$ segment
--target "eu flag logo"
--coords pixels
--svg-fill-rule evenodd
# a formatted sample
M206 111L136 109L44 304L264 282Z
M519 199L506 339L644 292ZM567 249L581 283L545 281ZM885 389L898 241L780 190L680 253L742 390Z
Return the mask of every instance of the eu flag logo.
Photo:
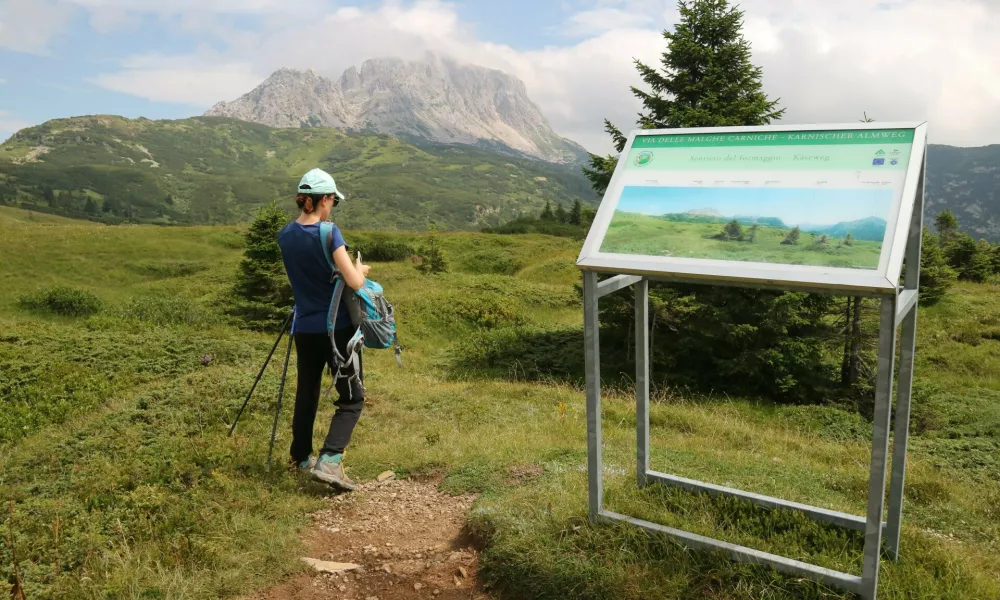
M880 166L880 165L884 165L886 159L882 158L876 158L874 159L873 160L873 165Z

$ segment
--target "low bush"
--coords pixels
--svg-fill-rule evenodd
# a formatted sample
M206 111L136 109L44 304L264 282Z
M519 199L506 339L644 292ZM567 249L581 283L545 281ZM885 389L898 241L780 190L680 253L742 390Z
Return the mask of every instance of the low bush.
M100 311L102 307L101 300L90 292L65 286L56 286L39 290L34 293L21 296L18 303L21 308L65 316L72 316L76 317L92 315Z
M360 251L363 262L396 262L408 259L417 252L407 243L381 238L374 238L374 239L363 241L361 243L351 246L352 254Z
M202 323L208 320L208 315L187 299L178 297L160 296L146 296L148 297L133 298L121 307L119 314L122 320L129 322L147 323L161 326L175 324L189 324Z
M581 328L546 330L534 327L505 326L475 334L463 339L453 350L453 369L455 373L469 372L522 380L532 380L551 379L578 382L584 378L583 333Z
M514 275L524 267L524 263L513 256L509 251L486 251L474 252L463 259L460 266L461 270L466 272L480 274Z
M455 312L460 319L476 327L491 329L504 325L520 325L526 323L526 317L517 302L508 297L494 293L487 293L458 297L452 305Z

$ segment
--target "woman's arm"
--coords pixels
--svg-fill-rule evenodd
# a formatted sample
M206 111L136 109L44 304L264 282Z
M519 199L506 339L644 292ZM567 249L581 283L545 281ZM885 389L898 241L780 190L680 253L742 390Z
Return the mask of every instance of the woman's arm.
M343 276L345 281L350 287L356 291L361 289L365 282L365 278L370 270L369 266L361 264L360 262L352 263L345 246L340 246L333 254L334 263Z

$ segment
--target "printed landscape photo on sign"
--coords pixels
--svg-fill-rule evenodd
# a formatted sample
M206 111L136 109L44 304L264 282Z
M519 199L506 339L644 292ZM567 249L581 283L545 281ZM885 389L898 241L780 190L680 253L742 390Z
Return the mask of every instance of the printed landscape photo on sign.
M895 287L923 164L925 141L925 124L901 124L829 126L808 130L791 127L717 128L633 132L622 154L578 263L581 267L620 272L673 273L726 278L778 280L883 289Z

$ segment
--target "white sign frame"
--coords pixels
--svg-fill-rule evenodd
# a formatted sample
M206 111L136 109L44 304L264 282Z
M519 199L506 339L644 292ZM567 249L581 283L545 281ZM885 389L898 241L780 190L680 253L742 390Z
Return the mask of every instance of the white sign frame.
M635 129L630 131L605 194L578 258L577 266L583 271L641 276L659 280L786 289L791 290L876 296L893 295L897 292L907 242L908 232L920 182L927 142L927 121L922 121L822 124L791 124L759 126L659 129ZM619 203L624 186L624 172L636 136L696 134L705 135L748 133L803 132L819 132L853 130L885 130L889 129L910 129L914 134L901 195L895 199L887 221L886 235L878 268L873 270L835 267L795 265L742 261L648 256L600 252L600 248Z

